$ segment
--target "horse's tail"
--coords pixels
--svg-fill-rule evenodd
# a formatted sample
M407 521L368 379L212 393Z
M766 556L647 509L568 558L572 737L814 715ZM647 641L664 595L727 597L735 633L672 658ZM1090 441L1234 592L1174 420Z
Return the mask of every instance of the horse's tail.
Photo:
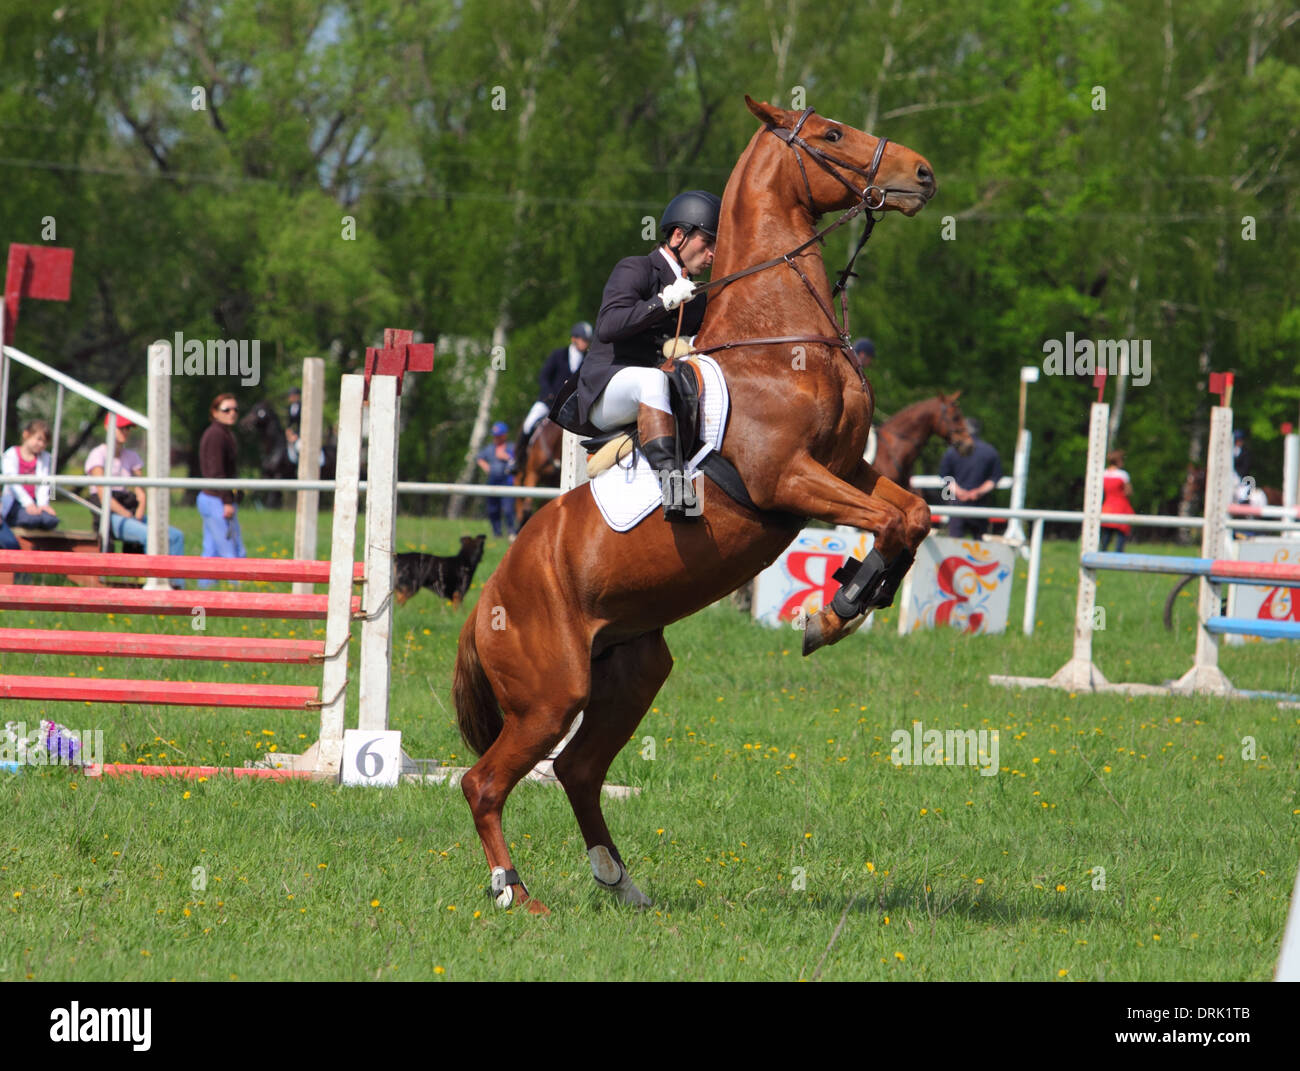
M502 729L503 721L499 704L481 664L477 649L475 630L476 613L470 613L460 636L453 681L453 698L459 730L466 744L477 754L482 755L494 742Z

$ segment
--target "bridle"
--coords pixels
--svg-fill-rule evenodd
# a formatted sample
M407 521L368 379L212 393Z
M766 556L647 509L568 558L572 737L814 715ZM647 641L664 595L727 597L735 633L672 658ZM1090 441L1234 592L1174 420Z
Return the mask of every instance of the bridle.
M743 346L810 342L838 347L846 356L865 384L865 377L860 361L851 346L845 290L848 279L857 276L852 267L880 218L874 214L883 209L890 190L876 185L875 180L889 139L879 137L869 168L865 170L807 142L798 132L815 109L808 107L790 130L769 124L765 127L794 151L807 194L807 205L811 215L817 215L801 150L849 190L859 200L837 219L789 252L697 287L696 294L723 287L741 278L783 263L796 272L836 330L836 336L792 336L739 340L695 350L702 355ZM805 273L793 259L815 243L864 212L866 213L864 231L832 290L830 305L824 300ZM866 184L860 190L840 173L840 167L862 177ZM837 319L832 307L837 293L841 303L841 317ZM683 304L678 319L678 336L681 328Z

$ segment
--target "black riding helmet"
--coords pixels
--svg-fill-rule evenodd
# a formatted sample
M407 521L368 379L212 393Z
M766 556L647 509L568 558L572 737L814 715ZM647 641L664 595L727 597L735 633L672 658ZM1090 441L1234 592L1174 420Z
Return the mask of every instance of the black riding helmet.
M717 196L706 191L696 190L681 193L672 200L665 209L659 225L661 234L666 240L674 227L681 227L689 238L694 229L701 229L711 238L716 238L721 202Z

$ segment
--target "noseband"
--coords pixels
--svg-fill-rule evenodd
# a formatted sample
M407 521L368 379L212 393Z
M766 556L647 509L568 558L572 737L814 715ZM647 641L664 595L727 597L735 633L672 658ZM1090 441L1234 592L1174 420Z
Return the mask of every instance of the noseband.
M879 137L869 168L865 170L807 142L798 132L815 109L808 107L791 130L768 125L766 129L788 145L794 152L807 194L809 211L815 217L820 214L816 210L801 151L806 152L857 199L857 203L848 209L835 221L789 252L698 287L696 293L724 286L740 278L782 263L788 264L798 275L827 316L838 336L792 336L734 341L695 351L706 354L743 346L807 342L824 344L840 348L865 384L865 377L860 360L850 344L847 303L844 291L849 278L857 276L852 267L879 219L874 213L883 209L889 190L876 185L875 180L889 139ZM832 306L828 305L793 258L863 212L866 216L864 231L832 290L831 302L838 293L841 303L841 317L837 320ZM865 179L865 186L859 190L840 173L840 167Z

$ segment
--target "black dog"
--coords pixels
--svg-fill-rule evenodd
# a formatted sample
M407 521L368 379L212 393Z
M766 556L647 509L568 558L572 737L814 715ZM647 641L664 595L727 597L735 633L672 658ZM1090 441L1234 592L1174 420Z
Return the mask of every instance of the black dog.
M417 593L421 587L426 587L443 598L450 599L455 607L459 607L470 585L475 571L484 553L485 535L474 537L461 537L461 552L455 556L443 557L417 552L400 553L394 556L395 592L399 606Z

